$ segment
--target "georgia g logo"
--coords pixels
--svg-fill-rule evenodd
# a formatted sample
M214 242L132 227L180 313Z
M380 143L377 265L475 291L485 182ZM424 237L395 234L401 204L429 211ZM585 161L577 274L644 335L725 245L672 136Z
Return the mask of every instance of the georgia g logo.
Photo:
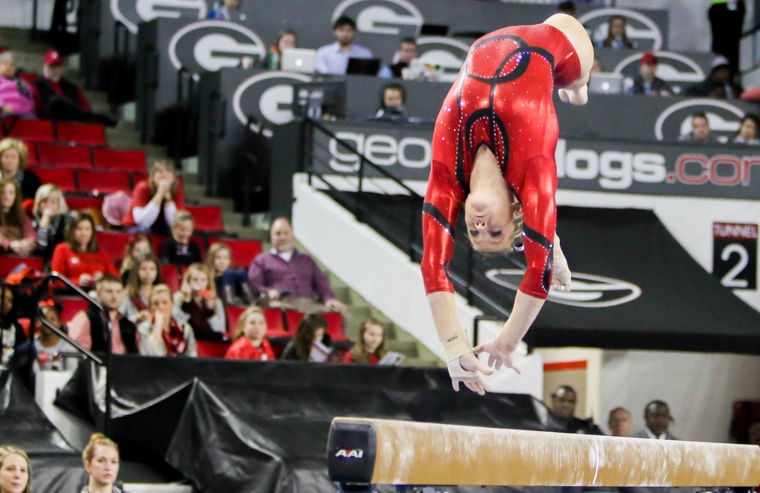
M355 20L358 32L369 33L386 34L398 37L415 36L424 22L421 12L410 2L406 0L345 0L337 5L332 15L332 23L341 16L347 16Z
M664 110L655 121L655 136L657 140L676 141L680 135L691 132L691 115L696 112L704 112L708 120L711 132L722 139L730 139L739 129L740 121L744 114L741 109L727 102L713 99L700 98L675 103Z
M622 16L626 21L628 38L635 42L639 50L653 51L661 49L663 45L663 35L656 23L649 17L637 11L617 8L603 8L590 11L577 19L592 32L593 41L606 38L609 19L614 16Z
M242 57L251 57L257 60L262 59L267 51L261 39L252 31L241 25L226 21L212 20L191 23L178 30L172 37L169 43L168 52L172 65L177 69L184 67L194 73L206 71L215 71L222 68L238 66Z
M157 18L179 18L183 12L189 12L201 19L206 17L208 10L206 0L110 0L111 13L114 19L123 23L131 33L136 34L138 30L137 24L144 21L148 21Z
M467 56L469 49L469 45L461 41L447 37L437 36L422 36L417 39L418 53L418 60L428 65L435 65L440 66L444 75L449 77L441 80L453 80L460 70Z
M248 125L250 115L255 119L267 124L282 124L290 122L294 117L292 109L293 103L293 83L312 81L308 75L279 71L256 74L241 82L234 92L232 100L233 111L238 121L243 125ZM258 127L251 130L257 131Z
M623 280L583 273L573 272L572 279L572 291L561 291L551 290L547 300L556 303L584 308L604 308L628 303L640 297L642 292L641 288L635 284ZM486 272L486 277L494 283L512 290L517 290L525 271L521 269L491 269Z

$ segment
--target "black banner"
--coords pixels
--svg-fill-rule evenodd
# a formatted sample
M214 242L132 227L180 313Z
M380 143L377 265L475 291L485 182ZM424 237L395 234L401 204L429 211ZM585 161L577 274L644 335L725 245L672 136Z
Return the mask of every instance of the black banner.
M754 290L757 286L757 248L758 224L744 224L715 222L713 226L713 275L720 280L721 284L728 288Z

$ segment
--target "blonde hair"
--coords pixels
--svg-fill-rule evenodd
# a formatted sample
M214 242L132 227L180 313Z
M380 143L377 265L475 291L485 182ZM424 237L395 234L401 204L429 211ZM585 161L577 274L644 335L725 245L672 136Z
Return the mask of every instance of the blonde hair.
M40 206L41 202L53 197L57 197L59 205L59 213L64 213L68 212L68 207L61 189L57 186L51 183L47 183L40 186L35 194L33 209L33 213L34 217L38 217L40 213Z
M247 323L247 319L252 315L257 313L262 315L266 326L266 318L264 317L262 309L260 307L253 305L245 309L240 315L237 321L236 328L233 339L237 339L242 336L243 336L245 324Z
M95 448L99 446L108 447L113 447L119 456L119 449L117 444L111 439L100 433L93 433L90 438L82 453L83 464L86 465L92 462L95 454Z
M172 226L179 222L188 221L194 223L194 219L192 215L189 211L185 210L181 210L176 212L174 216Z
M212 276L210 275L209 270L204 264L198 263L193 263L187 267L183 275L183 282L189 282L192 271L199 272L205 274L207 278L207 285L206 289L211 290L215 297L217 294L214 280Z
M149 299L151 303L156 295L161 294L167 294L170 300L172 300L172 294L171 290L168 285L164 284L157 284L153 286Z
M216 277L216 273L215 260L216 254L223 250L227 250L231 254L231 250L229 246L225 243L221 242L217 242L210 246L207 252L206 266L209 272L214 274L214 277Z
M0 140L0 156L8 150L16 150L19 156L19 170L23 171L27 168L28 162L28 149L26 145L23 141L9 137Z
M26 486L22 492L23 493L31 493L31 466L29 458L25 451L20 448L10 445L2 445L0 448L0 466L1 468L5 461L10 455L17 455L21 457L25 460L27 468L28 477Z

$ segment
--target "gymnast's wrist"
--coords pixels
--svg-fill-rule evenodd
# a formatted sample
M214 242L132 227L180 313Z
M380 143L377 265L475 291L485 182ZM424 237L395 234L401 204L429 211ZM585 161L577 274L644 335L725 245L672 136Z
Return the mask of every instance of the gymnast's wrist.
M443 346L447 361L458 360L460 356L473 351L472 347L464 330L460 329L452 335L441 341Z

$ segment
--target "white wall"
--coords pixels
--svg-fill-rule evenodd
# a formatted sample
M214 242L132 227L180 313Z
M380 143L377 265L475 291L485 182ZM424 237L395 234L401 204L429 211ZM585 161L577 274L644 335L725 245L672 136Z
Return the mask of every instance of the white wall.
M0 26L5 27L9 27L30 29L32 25L32 10L33 0L0 0L2 14L0 17ZM37 26L41 29L49 29L54 0L38 0L38 5Z

